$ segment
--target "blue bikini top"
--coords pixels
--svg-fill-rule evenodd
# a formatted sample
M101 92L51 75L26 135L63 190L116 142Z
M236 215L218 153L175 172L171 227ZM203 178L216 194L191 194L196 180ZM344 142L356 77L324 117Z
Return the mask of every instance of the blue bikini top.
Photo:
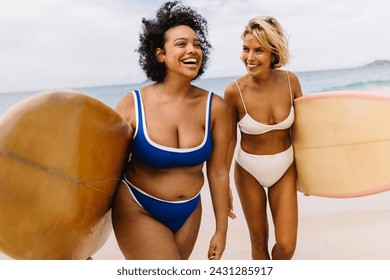
M143 164L150 167L159 169L164 168L169 168L183 166L195 166L207 161L211 153L212 147L212 142L210 128L210 115L213 92L209 93L207 104L205 120L205 135L201 144L195 147L189 148L174 148L161 145L151 140L147 132L147 128L143 103L139 90L135 90L133 91L136 107L136 130L133 138L132 153L132 157Z

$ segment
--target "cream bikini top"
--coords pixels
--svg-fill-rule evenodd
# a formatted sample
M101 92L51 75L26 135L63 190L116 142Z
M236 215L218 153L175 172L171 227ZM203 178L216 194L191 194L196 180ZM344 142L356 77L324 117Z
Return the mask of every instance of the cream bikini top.
M246 113L242 119L238 122L238 126L241 132L252 135L258 135L266 133L270 131L277 130L282 130L290 128L294 121L295 115L294 113L293 100L290 82L289 76L287 71L286 71L288 82L290 94L291 104L291 108L288 117L281 122L273 125L264 124L259 122L255 120L248 114L242 94L237 81L235 81Z

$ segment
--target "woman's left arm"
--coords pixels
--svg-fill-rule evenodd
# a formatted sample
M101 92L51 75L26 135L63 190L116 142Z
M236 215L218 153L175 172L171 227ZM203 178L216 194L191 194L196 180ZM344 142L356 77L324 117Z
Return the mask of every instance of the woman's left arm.
M293 72L289 72L291 87L294 97L294 99L302 96L302 91L299 79L298 78Z
M227 158L232 130L232 124L227 106L224 100L218 96L214 96L213 100L211 116L212 124L212 140L213 146L212 153L207 163L207 174L212 202L216 223L216 228L215 233L210 243L208 255L208 259L220 259L225 249L228 224L229 192L229 164Z

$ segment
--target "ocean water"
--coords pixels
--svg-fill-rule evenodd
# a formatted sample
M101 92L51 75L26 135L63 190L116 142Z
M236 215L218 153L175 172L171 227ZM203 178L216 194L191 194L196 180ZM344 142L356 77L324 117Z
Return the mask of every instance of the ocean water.
M307 95L327 91L363 91L375 94L385 94L390 96L390 65L377 65L348 69L325 70L319 71L296 72L301 84L303 95ZM115 107L121 98L132 90L139 88L147 84L145 81L144 83L120 85L114 85L95 87L71 88L96 98L111 107ZM222 96L227 85L238 77L224 77L218 78L201 79L193 83L208 90L211 90ZM30 91L28 92L0 93L0 116L4 113L13 105L39 92L40 91Z

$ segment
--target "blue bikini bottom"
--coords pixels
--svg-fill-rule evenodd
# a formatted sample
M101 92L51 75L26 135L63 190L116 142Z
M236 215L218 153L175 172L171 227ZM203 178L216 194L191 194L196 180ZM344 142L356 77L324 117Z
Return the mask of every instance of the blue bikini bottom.
M200 193L193 198L183 201L170 201L162 200L158 198L152 196L146 193L134 186L124 177L123 181L127 186L129 190L138 204L142 207L150 214L159 221L168 227L174 232L180 229L196 208L200 199Z

